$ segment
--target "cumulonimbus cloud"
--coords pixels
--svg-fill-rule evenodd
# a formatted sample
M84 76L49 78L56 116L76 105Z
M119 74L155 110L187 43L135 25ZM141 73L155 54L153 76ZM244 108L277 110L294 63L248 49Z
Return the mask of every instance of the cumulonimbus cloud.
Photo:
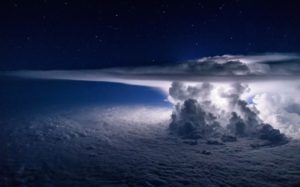
M222 90L209 83L205 83L194 85L192 86L174 82L169 90L170 95L173 99L175 106L172 116L172 121L170 125L170 131L184 138L194 139L203 138L226 136L235 137L253 137L267 140L274 144L286 142L285 136L278 130L273 128L272 125L265 123L258 115L257 109L253 106L251 107L245 100L241 99L241 95L248 90L248 86L238 83L229 85L228 90ZM224 103L220 105L220 99L222 99Z
M291 53L264 53L266 54L248 55L227 55L208 57L188 61L181 63L158 66L152 66L119 68L115 68L95 70L62 70L40 71L32 71L28 70L3 72L0 74L29 78L48 79L90 81L111 82L160 88L166 93L170 102L179 107L174 109L176 116L173 120L174 124L181 124L187 120L198 123L199 119L193 116L185 115L186 111L189 107L196 108L192 111L198 116L203 117L202 121L207 121L208 119L212 122L218 119L220 124L225 121L233 121L239 124L244 124L247 131L243 132L252 133L249 124L258 124L269 123L275 128L293 138L300 138L300 115L297 107L300 103L298 98L300 78L300 55ZM236 87L232 88L233 83L247 83L248 91L237 89L242 87ZM227 128L228 129L240 133L240 129ZM279 134L269 128L267 132ZM251 123L248 118L251 113L253 117ZM235 108L235 110L223 112L229 108ZM208 128L204 130L212 128L208 122ZM191 125L193 128L198 126ZM200 87L198 83L202 84ZM204 99L209 96L210 98Z

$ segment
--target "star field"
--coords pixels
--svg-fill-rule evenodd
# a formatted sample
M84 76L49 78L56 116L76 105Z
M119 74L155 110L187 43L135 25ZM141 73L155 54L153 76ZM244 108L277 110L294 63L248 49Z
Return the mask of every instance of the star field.
M300 27L298 5L296 1L274 2L270 3L258 1L240 1L236 0L228 1L132 1L57 1L41 0L31 1L9 0L2 3L0 10L1 20L0 40L1 38L0 69L88 69L119 66L140 66L161 63L171 63L206 56L226 54L273 52L298 52L300 48Z

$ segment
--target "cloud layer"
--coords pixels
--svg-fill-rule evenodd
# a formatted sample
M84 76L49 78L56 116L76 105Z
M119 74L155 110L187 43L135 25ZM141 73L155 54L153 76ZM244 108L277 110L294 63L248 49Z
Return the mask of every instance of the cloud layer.
M250 184L254 186L291 186L299 181L300 155L299 142L297 141L281 146L261 148L251 146L263 141L255 139L249 139L228 143L224 146L215 146L200 140L194 144L188 144L189 141L171 137L166 131L169 122L170 108L135 106L112 107L102 106L89 106L76 108L61 108L57 110L50 109L43 112L38 108L23 117L1 116L0 120L1 126L0 136L1 140L0 149L5 151L1 152L0 163L0 181L9 186L15 186L16 182L20 186L44 186L46 182L50 186L110 186L200 186L241 186L241 184Z
M201 82L205 81L212 82L236 81L237 80L245 82L260 81L293 80L298 79L300 75L300 55L296 54L268 53L269 54L253 55L228 55L200 58L202 59L192 60L178 64L159 66L138 67L124 68L115 68L96 70L66 70L44 71L27 71L29 70L11 72L7 72L4 74L19 76L36 78L55 79L80 80L87 81L103 81L118 82L132 84L143 84L139 81L184 81Z

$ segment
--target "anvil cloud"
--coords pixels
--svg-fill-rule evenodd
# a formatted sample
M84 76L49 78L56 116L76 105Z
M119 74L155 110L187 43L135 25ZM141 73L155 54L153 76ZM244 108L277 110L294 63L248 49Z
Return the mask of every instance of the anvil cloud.
M182 118L186 116L184 112L189 105L198 108L196 113L205 108L202 117L206 120L205 115L214 112L214 118L219 116L219 123L223 121L241 121L244 115L243 123L245 124L245 128L250 128L248 118L249 114L254 115L255 127L261 124L270 124L276 129L278 129L289 137L300 138L300 117L299 113L300 99L298 99L298 95L300 87L300 55L291 53L264 53L266 54L246 55L226 55L203 58L170 65L157 66L117 68L94 70L67 70L35 71L26 70L20 71L2 72L6 75L31 78L88 81L112 82L152 87L162 89L168 97L169 101L180 108L174 108L175 114L180 117L179 122L187 120ZM242 86L248 89L240 91L232 89L238 87L242 83L247 85ZM221 115L224 111L228 112L224 116ZM207 102L213 103L204 107Z
M214 82L239 81L243 82L264 81L273 81L294 80L300 78L300 55L289 53L266 53L268 54L252 55L228 55L200 58L202 59L191 60L183 63L158 66L137 67L121 68L115 68L95 70L62 70L40 71L32 71L28 70L11 72L6 72L6 74L13 75L36 78L55 79L80 80L87 81L99 81L122 82L128 83L136 81L180 81L201 82L205 81Z

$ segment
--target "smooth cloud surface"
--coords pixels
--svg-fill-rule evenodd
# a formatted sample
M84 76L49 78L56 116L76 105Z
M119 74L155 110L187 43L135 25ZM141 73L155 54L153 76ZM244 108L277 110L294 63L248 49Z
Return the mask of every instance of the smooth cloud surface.
M139 67L129 68L115 68L96 70L66 70L44 71L24 71L6 72L6 74L11 75L36 78L55 79L77 80L88 81L104 81L125 83L142 85L141 80L147 85L152 81L156 82L169 81L183 81L200 82L207 81L211 82L240 81L248 82L257 81L273 81L294 80L299 78L300 74L300 55L296 54L292 54L270 53L271 54L253 55L228 55L200 58L202 59L188 61L184 63L160 66Z

